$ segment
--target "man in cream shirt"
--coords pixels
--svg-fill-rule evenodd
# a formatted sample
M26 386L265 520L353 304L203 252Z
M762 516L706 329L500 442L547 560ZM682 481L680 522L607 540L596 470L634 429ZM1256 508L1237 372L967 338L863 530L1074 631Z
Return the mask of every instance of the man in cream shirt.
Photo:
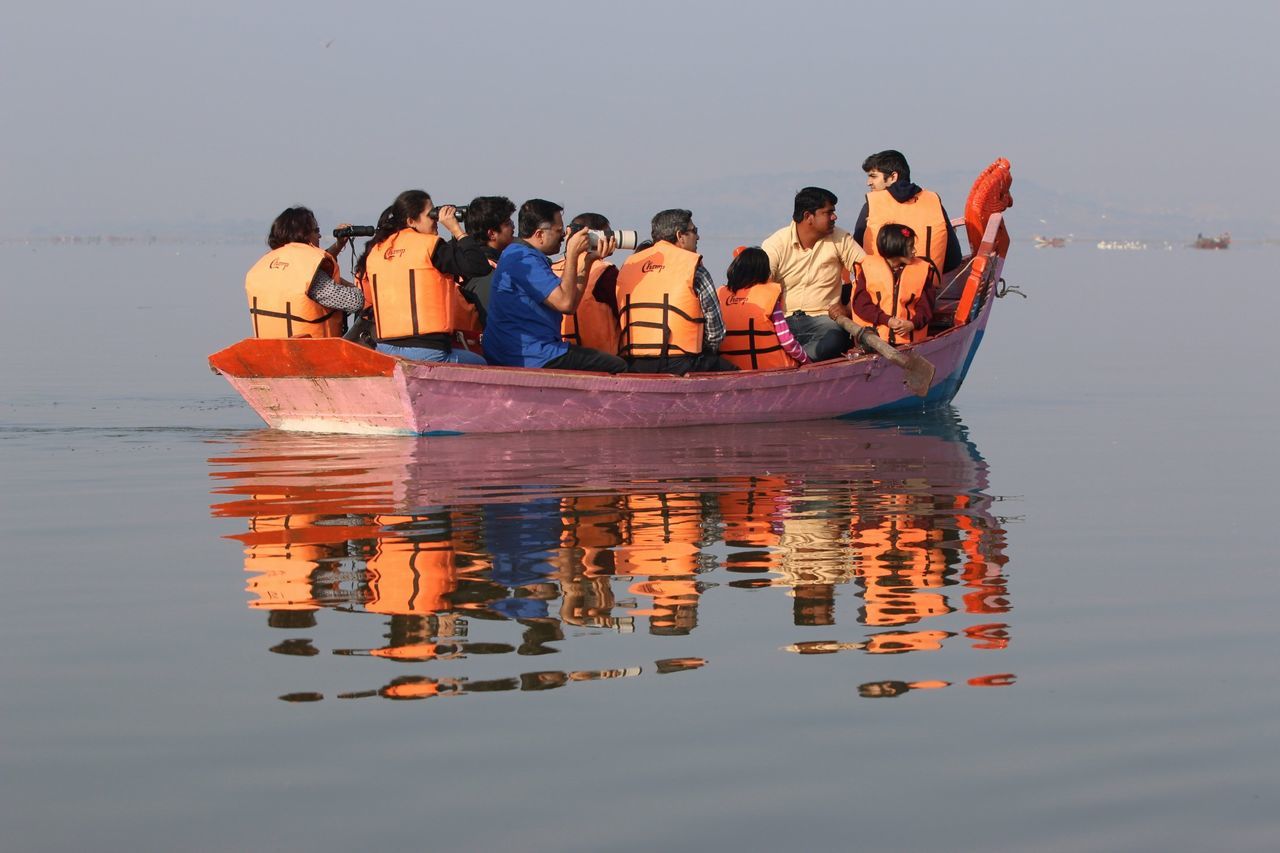
M837 357L850 347L850 338L827 313L830 306L840 303L843 273L862 261L865 254L849 232L835 226L837 197L827 189L807 187L796 193L792 223L776 232L763 242L762 247L769 256L772 280L782 285L784 308L792 334L814 362Z

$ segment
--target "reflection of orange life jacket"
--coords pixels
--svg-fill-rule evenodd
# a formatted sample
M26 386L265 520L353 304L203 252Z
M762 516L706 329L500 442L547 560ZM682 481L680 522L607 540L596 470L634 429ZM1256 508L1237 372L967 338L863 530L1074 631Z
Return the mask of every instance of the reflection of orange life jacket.
M720 287L717 292L726 331L720 354L741 370L771 370L794 367L797 363L782 347L772 322L772 314L781 294L781 284L767 281L732 293L727 286Z
M946 614L953 611L942 594L922 591L946 586L947 556L938 543L943 537L943 531L921 527L917 516L892 512L880 517L876 527L855 530L851 543L859 554L858 561L860 572L866 580L866 622L870 625L898 625L915 623L925 618ZM891 496L899 503L907 496Z
M622 515L619 505L622 499L616 495L567 497L561 499L562 547L582 549L582 563L585 576L593 576L613 573L613 547L619 544Z
M917 258L908 263L896 277L893 270L883 258L868 255L862 263L862 277L872 298L880 309L890 316L901 318L913 323L919 315L919 303L933 269L927 261ZM885 326L877 326L877 332L881 338L893 344L922 341L928 337L928 328L915 328L909 341L901 340ZM861 325L867 326L871 323L853 312L853 320Z
M323 269L337 282L340 278L337 262L332 256L317 247L295 242L287 244L264 255L246 275L246 289L255 338L311 338L334 337L341 335L342 312L316 303L307 295L317 270Z
M780 542L781 519L785 513L784 493L787 479L779 477L750 477L739 486L735 478L726 478L725 482L734 484L735 490L718 495L717 501L723 526L722 538L725 545L735 549L751 549L731 552L724 559L727 571L745 573L779 572L782 560Z
M236 537L246 542L244 568L250 576L245 589L257 598L247 605L252 609L287 610L315 610L319 608L312 589L312 575L320 566L320 561L332 553L332 546L324 544L294 544L292 532L297 531L303 534L297 538L304 540L322 515L255 516L249 519L250 533Z
M365 605L367 611L388 614L418 614L425 615L450 609L449 596L457 587L454 547L450 539L426 541L393 534L379 538L374 554L367 561L369 597ZM416 520L413 516L383 516L376 517L377 523L391 525Z
M698 297L692 286L701 256L666 241L661 241L649 249L633 254L620 268L617 289L621 331L620 355L631 357L655 357L696 355L702 352L704 319Z
M612 355L617 353L620 334L618 319L610 306L595 299L593 292L600 277L614 266L598 258L593 264L588 274L585 292L574 314L563 315L562 326L562 339L572 345L596 349ZM552 264L552 272L563 277L565 261L562 257Z
M651 615L655 626L670 626L678 606L695 604L699 596L695 579L700 551L701 523L699 496L686 494L665 494L661 495L629 495L626 499L630 532L629 541L615 549L615 574L637 579L627 588L633 594L653 597L654 610L633 609L632 615Z
M924 630L922 631L895 631L873 634L868 637L864 647L865 652L872 654L893 654L920 651L936 651L942 649L942 643L953 635L949 632L940 630Z
M723 493L716 499L724 526L722 537L725 544L736 547L766 549L776 549L780 542L779 524L785 513L784 492L787 486L787 479L780 477L751 477L738 489ZM734 478L726 478L724 482L737 485Z
M946 255L948 235L946 220L938 194L924 189L905 203L898 202L887 189L867 193L868 216L862 245L869 256L877 254L876 241L879 230L886 224L895 223L910 227L916 234L915 248L916 256L930 258L940 271L943 267Z
M454 292L458 289L454 279L434 268L431 258L440 237L428 235L406 228L373 247L366 258L366 270L374 313L377 339L382 340L451 332L458 327L454 312L461 300Z

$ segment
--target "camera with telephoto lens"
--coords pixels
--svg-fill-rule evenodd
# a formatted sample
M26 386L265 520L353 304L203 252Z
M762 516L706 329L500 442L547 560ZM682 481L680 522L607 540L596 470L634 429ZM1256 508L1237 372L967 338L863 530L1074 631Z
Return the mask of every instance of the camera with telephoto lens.
M455 217L459 223L464 222L468 208L465 206L455 206ZM447 205L443 205L433 207L427 212L430 219L438 221L442 207Z
M348 227L335 228L332 233L335 238L372 237L375 232L375 226L346 226Z
M595 230L593 229L588 231L589 238L588 243L590 250L594 251L605 241L610 237L615 238L617 250L634 250L639 243L637 230L617 229ZM571 235L586 226L571 227L568 232Z

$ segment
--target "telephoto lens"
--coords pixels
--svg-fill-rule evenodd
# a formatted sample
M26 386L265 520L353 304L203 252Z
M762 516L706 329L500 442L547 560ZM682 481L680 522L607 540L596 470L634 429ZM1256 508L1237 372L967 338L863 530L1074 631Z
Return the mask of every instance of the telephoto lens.
M614 237L616 241L616 248L620 250L634 250L639 241L637 231L626 229L618 229L616 230L589 230L589 245L592 250L596 249L599 244L610 237Z
M335 238L370 237L374 235L375 231L375 226L349 226L347 227L334 229L332 233Z

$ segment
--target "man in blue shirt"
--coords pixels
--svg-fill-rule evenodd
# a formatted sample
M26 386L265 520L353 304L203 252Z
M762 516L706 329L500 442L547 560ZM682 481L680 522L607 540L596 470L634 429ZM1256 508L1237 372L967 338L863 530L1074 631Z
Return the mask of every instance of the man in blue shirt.
M595 258L610 255L614 244L611 237L595 251L588 250L589 238L586 230L577 231L565 244L565 272L559 277L552 271L549 256L558 253L565 234L561 206L542 199L532 199L522 204L518 216L519 239L504 249L493 276L489 310L483 341L485 354L490 363L497 365L620 373L627 369L626 362L617 356L589 348L573 346L562 340L562 315L575 313L587 286L586 276L579 276L579 256L587 252L587 268Z

